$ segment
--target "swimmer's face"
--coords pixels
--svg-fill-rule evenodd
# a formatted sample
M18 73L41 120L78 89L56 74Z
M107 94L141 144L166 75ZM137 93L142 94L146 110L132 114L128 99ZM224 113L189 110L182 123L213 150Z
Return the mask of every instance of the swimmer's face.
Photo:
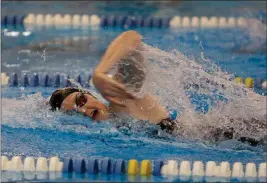
M67 96L63 101L60 109L66 111L74 111L76 110L77 112L87 116L93 119L94 120L104 120L108 119L108 110L107 106L99 101L89 94L78 92L74 92ZM78 105L77 102L77 98L78 100Z

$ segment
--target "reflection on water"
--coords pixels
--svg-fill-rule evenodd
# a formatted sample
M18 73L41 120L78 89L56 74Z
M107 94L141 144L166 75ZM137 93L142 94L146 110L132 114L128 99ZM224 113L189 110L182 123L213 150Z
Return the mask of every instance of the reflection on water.
M250 177L236 178L224 177L190 176L155 176L151 175L147 176L136 175L116 174L88 174L70 173L72 174L57 172L15 172L1 171L1 181L5 182L14 181L38 181L44 182L49 181L49 182L53 181L66 182L89 182L87 181L94 182L104 181L121 182L265 182L265 178L256 178Z

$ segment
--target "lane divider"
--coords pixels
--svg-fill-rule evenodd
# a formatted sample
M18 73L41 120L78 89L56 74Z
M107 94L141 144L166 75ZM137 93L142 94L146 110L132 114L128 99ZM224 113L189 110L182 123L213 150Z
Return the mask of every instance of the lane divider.
M114 169L114 173L117 174L125 174L126 172L126 165L124 160L120 159L119 159L115 161Z
M15 15L13 16L2 16L1 19L1 24L4 25L22 25L24 24L25 16L23 15Z
M72 85L70 81L69 80L71 77L67 75L67 76L62 75L58 74L52 76L47 74L45 75L38 74L34 73L32 76L28 76L28 74L23 74L21 75L16 73L12 74L1 73L1 85L5 86L19 87L17 86L24 87L67 87ZM91 78L91 74L89 74L88 77L83 76L79 75L74 80L83 86L86 87L94 86L93 85Z
M24 159L24 163L23 170L26 171L32 172L36 170L35 168L35 164L34 159L33 157L27 157ZM50 166L54 164L53 163L51 160ZM51 170L53 170L52 168Z
M84 87L94 87L93 83L92 82L92 75L90 74L87 76L78 75L77 77L71 77L68 75L66 76L58 74L56 75L51 75L53 76L46 74L47 75L38 74L34 73L32 76L28 76L28 74L20 74L16 73L12 74L1 73L1 85L6 86L4 85L12 86L17 87L15 86L30 87L65 87L72 86L71 81L70 83L69 78L75 78L73 79ZM267 90L267 81L265 81L261 78L258 78L254 79L250 77L246 78L245 79L245 83L244 83L247 88L256 88L260 89ZM243 84L243 78L239 77L236 77L234 82L238 83Z
M228 162L221 162L220 164L220 168L219 175L223 177L230 177L231 176L230 165Z
M263 81L265 80L261 78L252 79L254 78L249 77L245 78L245 80L242 79L244 78L238 77L236 77L235 80L236 83L245 84L246 87L249 88L253 88L253 87L265 90L267 90L267 81Z
M52 26L56 26L56 27L65 25L74 27L85 26L117 27L132 28L138 27L165 28L169 27L173 28L184 27L191 27L214 28L218 28L241 27L245 27L249 26L249 21L250 19L242 17L214 17L216 16L208 17L204 16L200 17L195 16L191 17L185 16L184 17L178 16L164 18L160 17L153 17L131 16L117 16L111 15L107 16L89 15L85 14L81 15L77 14L73 15L67 14L62 15L60 14L33 14L31 13L27 15L3 16L1 20L2 25L25 25Z
M10 163L10 170L13 171L17 171L21 170L23 166L22 165L22 161L20 157L21 156L13 156Z
M7 157L5 156L1 156L1 170L7 170L7 167L9 167L8 162L9 162Z
M161 171L163 164L164 164L162 160L155 160L154 162L153 171L153 175L157 176L161 175Z
M47 163L47 159L44 157L39 157L38 159L37 157L36 170L37 171L44 171L45 172L49 170L48 167Z
M37 172L41 178L48 172L53 176L59 177L56 175L52 175L53 172L63 173L94 174L126 174L134 176L136 175L149 176L152 174L156 176L177 176L179 175L185 177L195 176L200 177L209 177L242 178L266 178L267 176L266 162L260 163L257 168L256 164L251 162L246 164L244 173L243 164L240 162L235 162L232 166L232 170L229 162L225 161L221 162L218 167L214 161L208 161L205 167L202 161L195 161L192 167L190 161L181 161L180 166L176 160L169 160L165 163L161 160L149 161L151 160L142 160L140 165L136 159L130 159L127 164L126 161L121 159L113 160L109 158L99 159L94 158L87 160L83 158L78 159L67 158L61 159L57 157L52 157L48 158L44 157L40 157L36 158L30 157L21 158L20 156L14 156L9 159L7 156L1 156L1 170L9 172L11 171L22 172ZM99 169L99 164L101 165Z
M253 163L248 163L246 166L245 177L256 177L257 176L256 165Z
M233 164L232 177L238 177L236 178L240 177L243 177L244 175L243 166L241 162L236 162Z
M70 158L65 158L63 162L63 172L72 173L73 171L73 160Z
M267 163L260 163L259 168L258 177L261 177L266 178L267 176Z
M142 160L140 166L140 175L146 175L147 176L152 174L152 168L151 161L147 160Z
M74 169L76 173L85 174L86 172L86 163L84 159L78 159L73 162L75 162L74 165Z
M102 160L101 163L101 173L104 174L111 174L112 172L112 163L110 159L108 158L106 158Z
M204 174L204 166L202 162L200 161L195 161L193 165L192 174L194 176L203 176Z
M182 161L180 165L180 175L185 176L190 176L192 172L191 171L191 163L188 161Z
M216 163L213 161L208 161L206 164L206 168L205 175L208 176L214 176L215 175L213 171L216 167Z
M177 161L173 160L168 160L166 164L164 165L163 166L161 170L161 174L164 175L168 175L177 176L179 172L178 169L178 165Z
M87 172L90 174L95 174L99 173L99 171L98 160L96 159L90 159L89 161L88 159L87 166Z
M130 160L129 160L128 164L128 168L127 173L130 175L134 175L138 174L139 171L138 166L139 168L138 161L136 159L132 159Z

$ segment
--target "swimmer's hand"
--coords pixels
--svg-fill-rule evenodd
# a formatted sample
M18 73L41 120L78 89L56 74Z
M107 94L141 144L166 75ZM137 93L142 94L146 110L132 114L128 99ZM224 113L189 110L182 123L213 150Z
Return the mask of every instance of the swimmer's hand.
M120 106L126 107L126 106L122 101L126 99L134 99L135 97L129 92L128 92L123 84L117 82L103 73L99 72L94 72L93 77L93 82L95 86L104 98L112 103L116 104Z

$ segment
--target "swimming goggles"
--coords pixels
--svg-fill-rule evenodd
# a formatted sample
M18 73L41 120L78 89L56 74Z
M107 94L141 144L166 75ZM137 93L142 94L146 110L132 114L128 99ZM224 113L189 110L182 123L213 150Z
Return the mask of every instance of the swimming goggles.
M76 97L75 103L77 107L78 108L83 107L87 102L87 98L86 94L87 94L91 96L96 99L98 99L90 93L88 92L81 92L77 94Z
M75 105L76 103L76 111L77 113L77 109L83 107L87 102L87 98L86 94L90 95L91 96L96 99L98 99L90 93L88 92L80 92L82 93L78 93L76 96ZM91 118L95 118L93 117L97 114L98 110L96 109L92 111L90 115Z

